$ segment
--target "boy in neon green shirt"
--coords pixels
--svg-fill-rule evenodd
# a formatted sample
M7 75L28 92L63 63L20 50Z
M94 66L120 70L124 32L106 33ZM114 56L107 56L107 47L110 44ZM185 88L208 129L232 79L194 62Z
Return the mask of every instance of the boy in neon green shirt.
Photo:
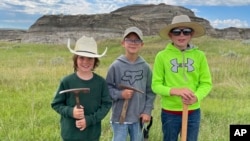
M161 51L156 55L153 70L152 86L152 90L157 94L161 96L161 103L162 111L161 115L162 121L162 126L164 137L163 141L177 141L181 128L182 113L183 105L188 105L188 124L187 141L198 141L198 136L200 121L200 103L204 97L206 97L210 91L212 87L212 83L211 76L209 68L205 54L196 47L190 44L192 37L199 37L205 34L205 30L203 26L195 22L191 22L191 21L187 15L181 15L173 17L172 23L164 28L160 32L160 36L165 39L171 39L172 42L167 45L165 49Z

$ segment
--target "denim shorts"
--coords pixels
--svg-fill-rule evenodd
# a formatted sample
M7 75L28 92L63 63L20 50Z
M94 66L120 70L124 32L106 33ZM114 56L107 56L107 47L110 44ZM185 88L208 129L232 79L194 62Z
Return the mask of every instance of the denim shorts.
M181 130L182 118L182 116L180 115L175 114L162 111L161 114L162 125L163 137L163 141L177 141ZM198 110L195 110L191 113L188 115L188 119L187 136L187 141L198 141L198 137L200 122L200 109L196 109Z
M129 134L130 140L131 141L143 141L142 130L141 130L139 122L135 123L122 124L118 123L111 123L113 131L113 136L112 141L126 141Z

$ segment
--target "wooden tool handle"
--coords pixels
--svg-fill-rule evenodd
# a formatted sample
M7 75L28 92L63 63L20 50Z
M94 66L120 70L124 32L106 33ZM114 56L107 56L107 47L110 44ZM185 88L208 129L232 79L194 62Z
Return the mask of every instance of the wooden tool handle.
M81 105L80 105L79 92L75 92L75 96L77 109L82 109ZM84 114L83 113L83 118L85 118Z
M124 123L126 116L128 105L128 101L130 100L126 99L125 98L123 105L122 110L119 121L120 123Z
M75 93L76 105L78 109L81 109L79 95L79 93Z
M182 121L181 136L181 141L186 141L187 135L187 129L188 115L188 105L186 104L183 105L182 117Z

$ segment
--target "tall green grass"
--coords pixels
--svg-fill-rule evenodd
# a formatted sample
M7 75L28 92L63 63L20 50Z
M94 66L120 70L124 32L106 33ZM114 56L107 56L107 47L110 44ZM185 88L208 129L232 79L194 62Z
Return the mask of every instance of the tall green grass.
M65 45L24 44L16 43L9 43L1 42L0 45L0 135L0 141L56 141L61 139L60 136L59 115L51 109L50 105L57 87L61 78L69 73L73 72L72 55L68 50ZM249 54L250 50L250 46L246 44L242 44L241 41L216 39L207 37L194 39L193 43L206 53L212 74L213 80L213 88L210 94L204 100L201 105L202 111L202 118L199 141L229 141L229 124L250 124L250 70L249 65L250 59ZM118 56L124 53L124 51L120 44L120 39L111 39L98 42L100 54L108 46L107 55L101 59L101 64L95 71L105 77L109 66ZM145 44L140 54L153 66L155 56L157 52L165 48L167 42L157 37L151 36L145 38ZM162 141L160 113L160 97L157 96L153 113L154 119L153 125L150 131L149 141ZM110 112L103 121L101 141L110 141L112 137L112 132L109 124Z

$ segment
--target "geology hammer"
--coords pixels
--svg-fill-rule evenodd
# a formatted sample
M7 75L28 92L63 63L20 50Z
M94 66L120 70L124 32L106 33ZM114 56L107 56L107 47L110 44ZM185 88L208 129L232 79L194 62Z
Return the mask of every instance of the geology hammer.
M123 123L125 120L126 115L128 106L128 101L130 100L126 99L125 98L123 105L121 115L119 121L119 123ZM127 89L132 90L138 92L142 94L144 94L144 92L133 87L124 85L123 84L119 84L118 87L118 88L123 89Z
M70 89L64 90L59 92L59 94L61 94L69 92L73 92L73 93L75 96L77 108L81 109L79 108L82 108L80 106L79 93L81 92L85 93L89 93L90 92L90 88L72 88L74 89Z

